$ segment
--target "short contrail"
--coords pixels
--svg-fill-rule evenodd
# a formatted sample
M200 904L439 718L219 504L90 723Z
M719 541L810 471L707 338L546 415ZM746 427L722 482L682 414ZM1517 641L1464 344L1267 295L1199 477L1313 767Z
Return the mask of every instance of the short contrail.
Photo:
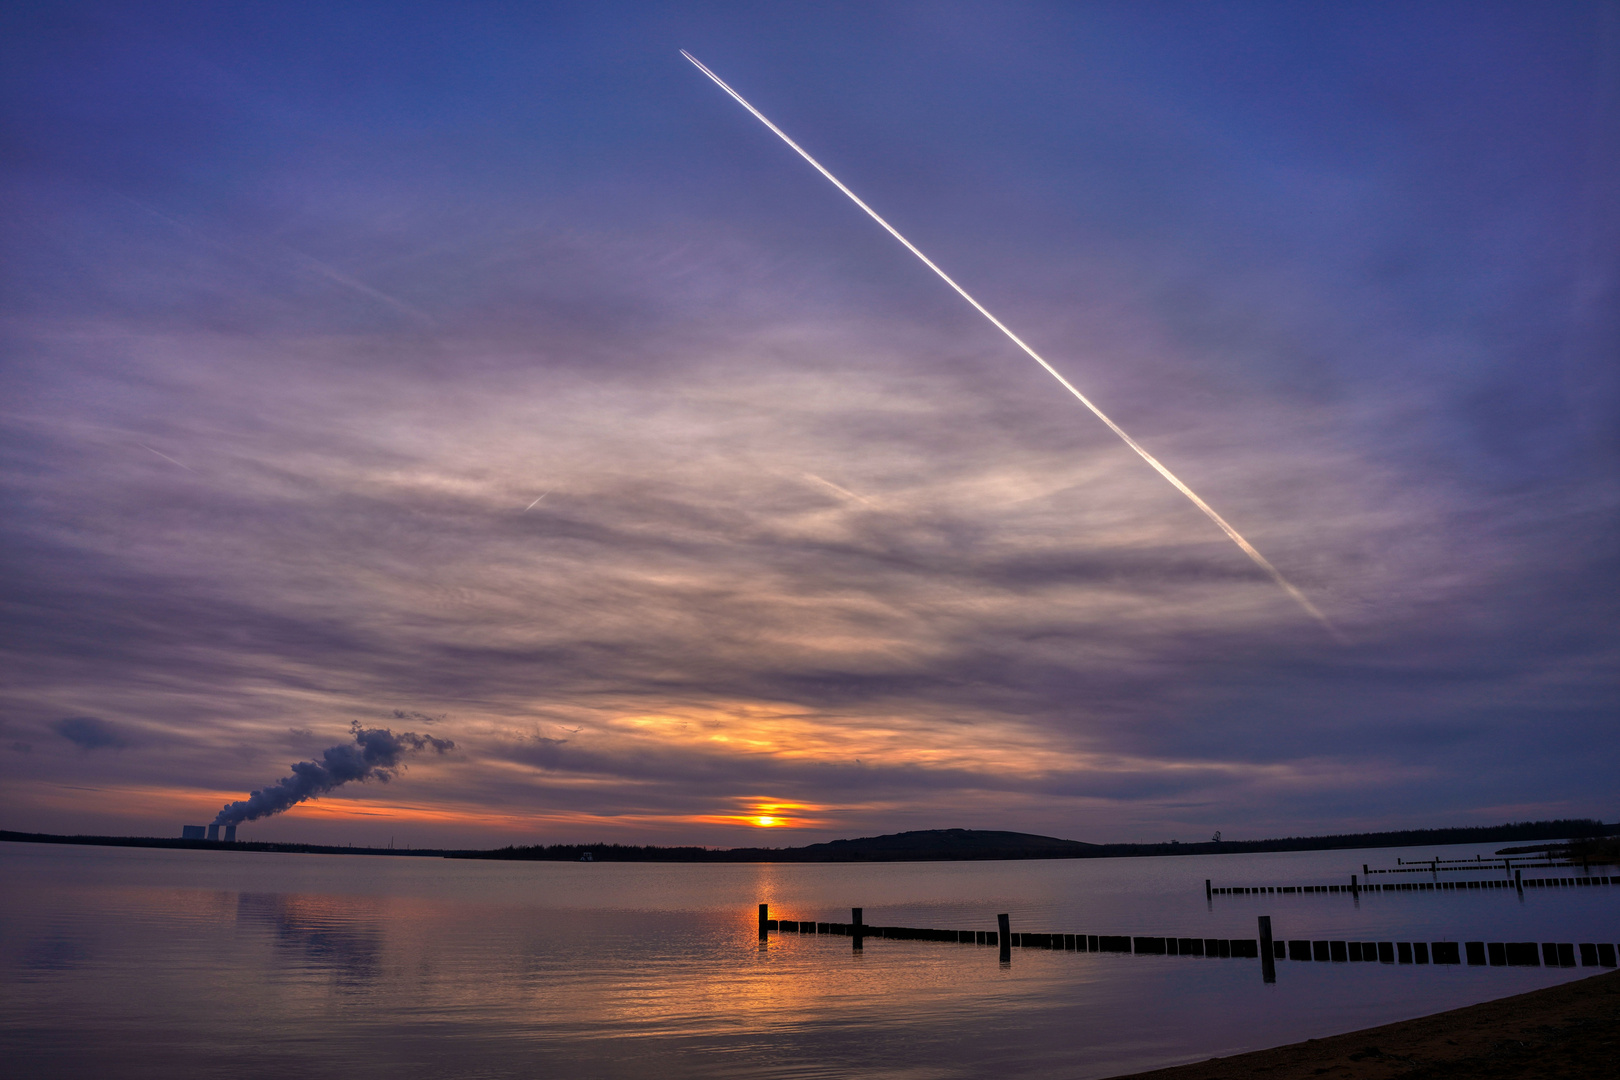
M1045 360L915 246L770 120L703 64L683 49L681 54L780 138L936 274L1025 353L1033 359L1106 425L1128 446L1190 500L1310 615L1342 642L1344 638L1321 611L1251 544L1189 487L1153 456Z
M313 273L425 322L434 321L425 312L348 275L302 251L279 242L271 242L269 246L273 246L302 264ZM262 267L266 265L264 261L246 251L242 243L232 242L210 235L201 229L112 188L103 186L103 190L153 216L207 245L220 249L253 265Z
M147 449L155 455L188 471L195 471L177 460L150 447L145 444L137 444Z
M525 513L535 506L549 494L551 489L548 489L527 506L522 512Z
M859 495L816 474L805 472L804 477L836 493L842 497L868 506L872 505L872 500L864 496Z

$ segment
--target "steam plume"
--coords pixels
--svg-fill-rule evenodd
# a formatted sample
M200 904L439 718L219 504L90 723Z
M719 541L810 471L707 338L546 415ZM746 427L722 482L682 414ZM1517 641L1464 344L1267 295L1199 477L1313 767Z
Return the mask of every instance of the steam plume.
M303 761L292 766L293 774L268 787L252 792L247 799L226 804L216 817L215 824L232 825L276 814L309 799L319 797L350 781L375 779L385 783L404 767L402 758L428 748L440 754L455 748L452 741L409 732L394 733L386 728L362 728L357 722L350 726L355 742L332 747L323 752L321 761Z

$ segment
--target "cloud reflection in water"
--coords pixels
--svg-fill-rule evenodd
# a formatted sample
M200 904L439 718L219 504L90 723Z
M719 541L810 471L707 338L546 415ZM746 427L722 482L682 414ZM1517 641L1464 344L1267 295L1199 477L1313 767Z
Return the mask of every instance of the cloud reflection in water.
M279 948L300 958L307 967L331 973L340 983L369 983L378 978L384 946L379 912L375 904L363 898L262 893L242 893L237 900L237 924L265 928Z

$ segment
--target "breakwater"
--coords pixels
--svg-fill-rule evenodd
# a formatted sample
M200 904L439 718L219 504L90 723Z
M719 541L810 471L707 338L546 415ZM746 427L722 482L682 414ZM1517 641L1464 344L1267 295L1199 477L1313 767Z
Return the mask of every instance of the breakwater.
M1008 947L1057 951L1196 956L1215 958L1259 958L1258 939L1173 938L1053 932L1008 932ZM942 929L863 924L858 927L851 923L767 919L767 933L815 934L893 940L926 941L993 946L1001 944L1000 931Z
M768 904L758 908L759 937L764 940L771 934L828 935L852 938L857 949L868 939L934 942L999 948L1005 960L1013 948L1071 952L1261 960L1268 981L1272 981L1276 960L1327 963L1376 963L1394 965L1460 965L1495 967L1539 966L1616 968L1618 946L1612 942L1497 942L1448 940L1424 942L1274 939L1269 916L1259 916L1259 937L1234 939L1196 937L1011 931L1007 914L997 915L998 930L923 928L864 923L861 908L853 908L850 922L770 918Z
M1281 886L1213 886L1210 880L1205 881L1206 896L1332 894L1358 895L1362 893L1426 892L1430 893L1502 890L1520 892L1524 889L1613 886L1620 885L1620 875L1588 875L1523 877L1521 868L1516 867L1511 877L1448 881L1426 881L1363 883L1353 874L1349 883ZM1369 872L1374 873L1431 872L1428 866Z

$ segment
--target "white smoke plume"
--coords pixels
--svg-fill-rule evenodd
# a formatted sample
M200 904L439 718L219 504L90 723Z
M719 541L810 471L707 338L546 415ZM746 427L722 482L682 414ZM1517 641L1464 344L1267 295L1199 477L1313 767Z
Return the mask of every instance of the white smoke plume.
M331 747L323 753L320 761L303 761L292 766L293 774L264 789L253 791L247 799L229 803L216 815L215 824L232 825L273 815L309 799L319 797L348 782L373 780L388 782L404 767L403 758L427 748L441 754L455 748L452 741L409 732L394 733L386 728L362 728L357 722L350 726L355 742Z

